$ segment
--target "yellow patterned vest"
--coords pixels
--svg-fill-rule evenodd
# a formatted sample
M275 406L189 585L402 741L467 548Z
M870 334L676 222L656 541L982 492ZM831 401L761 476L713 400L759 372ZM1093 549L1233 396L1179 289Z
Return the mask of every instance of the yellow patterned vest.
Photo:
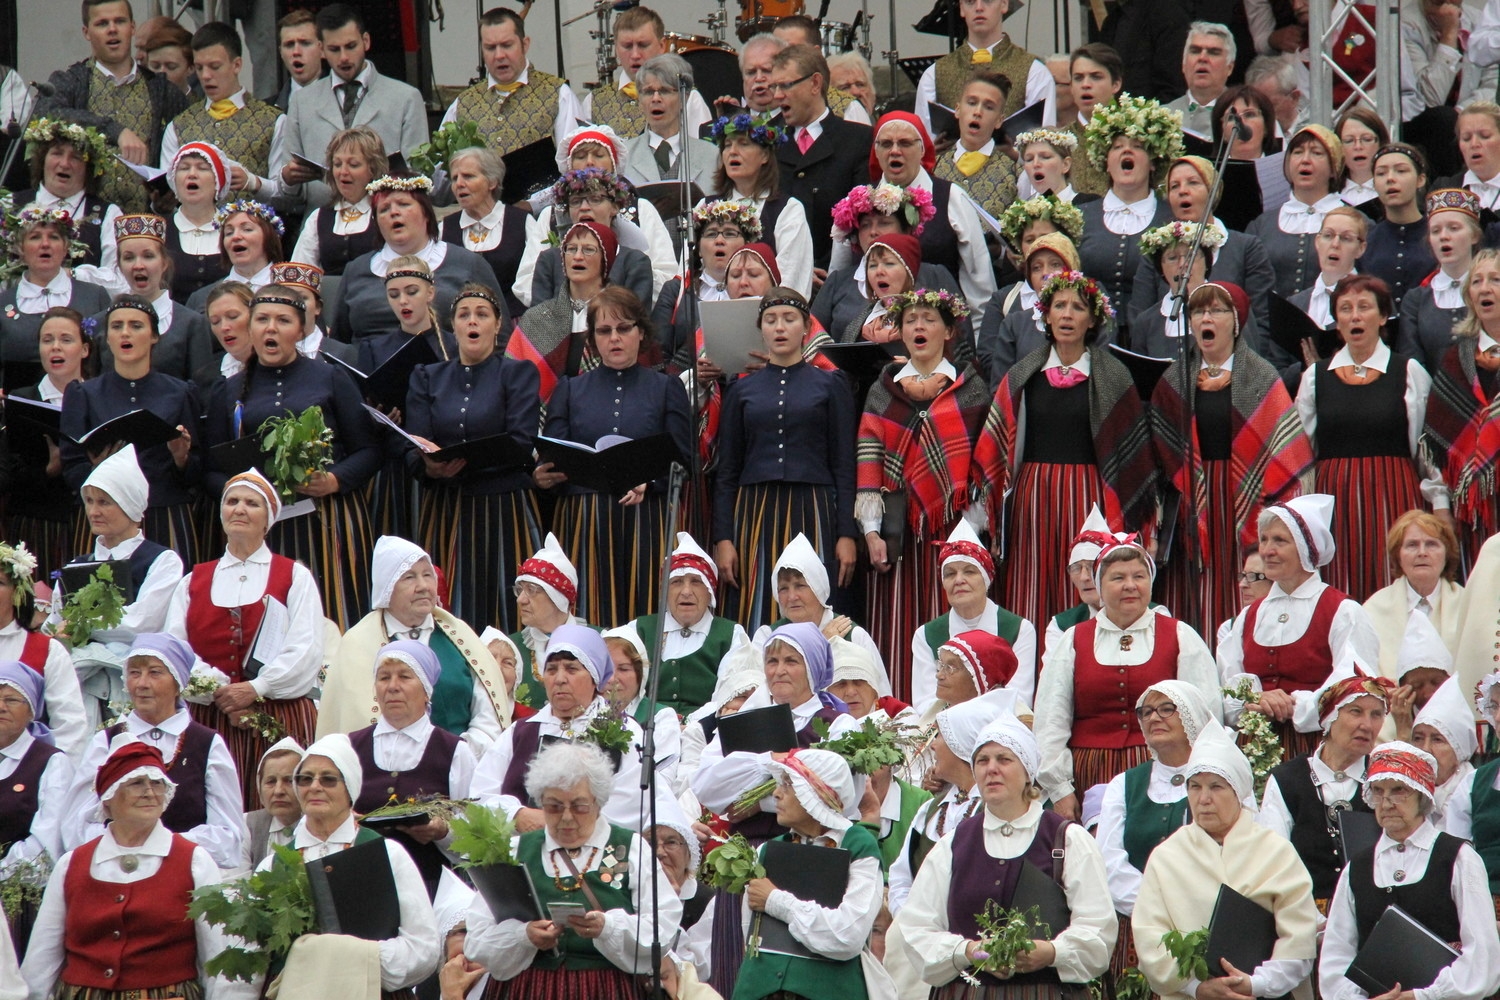
M496 89L491 88L487 79L464 90L457 99L456 116L459 121L474 121L490 147L504 155L552 135L563 79L531 67L528 84L508 96Z
M267 176L269 172L269 155L276 122L282 113L278 108L247 96L245 105L229 118L217 121L210 115L204 102L200 100L172 121L180 144L197 141L212 143L242 165L246 170L259 176Z
M140 136L147 144L154 156L158 151L160 137L154 133L152 107L147 82L140 74L130 83L116 87L95 65L91 70L88 103L88 111L111 119ZM143 181L116 158L112 157L103 167L98 196L105 201L119 206L123 213L141 213L149 210L148 196Z
M1094 165L1085 152L1084 135L1086 128L1075 116L1074 121L1067 128L1078 138L1078 144L1072 156L1072 165L1069 177L1070 183L1076 194L1092 194L1101 196L1109 190L1110 182L1106 171Z
M620 89L612 85L602 85L592 91L591 116L594 123L608 125L623 138L629 138L642 134L645 129L645 117L638 103L625 96Z
M950 150L939 157L934 173L936 177L948 180L964 188L968 193L985 211L998 218L1017 198L1018 166L1008 156L998 152L992 153L985 165L974 175L966 177L959 171Z
M833 115L843 119L847 110L854 101L853 95L843 90L829 86L825 92L825 100Z
M1005 75L1012 85L1003 113L1008 117L1026 106L1026 85L1032 63L1038 61L1035 55L1017 46L1006 35L994 46L991 63L974 66L971 61L974 50L968 43L962 44L937 61L934 71L937 102L951 108L956 107L965 83L974 70L981 68Z

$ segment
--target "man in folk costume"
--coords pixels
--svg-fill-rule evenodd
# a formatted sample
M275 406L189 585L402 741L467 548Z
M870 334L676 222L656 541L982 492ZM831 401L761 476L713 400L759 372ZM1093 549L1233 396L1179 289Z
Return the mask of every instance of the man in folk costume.
M991 215L998 218L1017 200L1018 170L1016 160L1000 149L1005 106L1012 88L1011 82L1002 75L982 66L973 69L964 86L955 110L959 133L952 148L940 156L933 171L934 177L960 184L975 202Z
M611 86L600 85L581 100L582 120L610 126L620 137L629 138L642 134L646 127L646 119L640 103L636 73L645 62L667 52L665 41L666 29L660 14L644 5L622 11L613 23L613 43L617 66ZM686 135L694 136L714 118L704 99L696 88L687 97Z
M1359 655L1346 648L1341 653L1338 666L1316 692L1298 700L1298 721L1321 727L1322 740L1312 753L1289 758L1271 770L1263 793L1258 822L1292 841L1312 877L1315 901L1325 914L1339 874L1349 859L1343 856L1335 814L1345 811L1370 812L1361 794L1365 781L1368 755L1376 746L1395 686L1391 680L1373 675Z
M573 613L576 606L578 583L577 572L555 535L549 532L541 549L520 565L514 586L521 630L508 636L518 649L520 657L516 671L524 690L517 689L517 700L536 710L547 704L541 680L541 664L550 637L557 628L565 624L589 625Z
M205 97L177 116L164 130L159 161L161 168L172 169L179 148L190 142L208 142L237 162L230 170L231 198L250 197L281 207L282 184L270 165L285 160L284 139L285 117L279 109L250 95L241 84L242 47L239 35L229 25L211 21L193 35L194 66Z
M1472 759L1478 748L1478 739L1473 717L1473 704L1466 696L1456 678L1451 677L1440 686L1415 717L1411 743L1432 755L1438 763L1431 818L1437 829L1447 830L1446 818L1449 813L1449 804L1460 790L1464 792L1465 810L1469 806L1468 794L1475 769Z
M399 639L414 639L432 648L442 668L431 696L431 721L437 727L467 740L478 758L511 721L510 697L498 664L471 627L438 605L436 577L431 557L416 544L393 535L377 538L372 561L371 611L345 633L323 682L317 734L350 733L376 723L381 714L371 695L371 672L380 648Z
M567 135L585 115L577 98L564 79L539 70L529 62L530 41L523 19L511 9L497 6L484 12L480 19L479 32L487 75L485 79L463 90L447 110L441 124L464 120L475 123L489 147L504 155L550 137L560 151Z
M950 611L916 629L911 641L913 706L924 713L936 696L937 651L951 637L977 629L997 636L1009 643L1018 662L1017 674L1008 685L1029 705L1034 701L1037 652L1035 626L995 603L988 595L995 576L992 556L970 524L961 518L939 551L942 586Z
M1042 125L1056 124L1056 85L1050 72L1037 56L1015 44L1003 29L1003 18L1023 5L1017 0L975 0L958 6L967 27L967 40L924 71L917 85L915 111L930 135L932 130L927 105L931 100L951 108L956 107L966 79L976 67L1003 74L1013 84L1003 112L1007 117L1038 101L1044 102Z
M1454 659L1430 619L1421 610L1413 609L1406 620L1406 628L1401 645L1391 670L1377 670L1380 674L1393 680L1397 686L1392 695L1387 722L1382 732L1382 742L1393 739L1411 742L1415 716L1427 705L1437 690L1454 672Z
M1267 507L1258 517L1260 549L1267 576L1274 582L1270 594L1252 604L1217 649L1218 669L1226 687L1234 687L1247 678L1260 700L1243 708L1268 714L1278 725L1278 735L1287 754L1304 753L1313 747L1317 730L1316 693L1330 677L1336 652L1347 647L1364 663L1378 663L1380 645L1368 614L1357 602L1323 582L1318 571L1334 559L1335 545L1331 529L1336 498L1326 494L1309 494ZM1242 706L1238 699L1226 699L1226 717L1234 723ZM1293 715L1306 721L1297 725Z
M714 561L687 532L679 532L671 558L665 615L653 613L640 616L631 623L639 635L649 657L655 655L658 642L662 643L658 696L659 703L683 713L693 711L710 701L718 678L720 664L731 649L750 642L747 632L737 623L715 615L718 577Z

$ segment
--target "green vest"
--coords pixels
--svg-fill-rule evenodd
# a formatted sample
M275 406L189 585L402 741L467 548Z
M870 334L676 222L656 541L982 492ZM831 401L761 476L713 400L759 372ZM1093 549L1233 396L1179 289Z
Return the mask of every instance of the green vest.
M434 725L460 737L468 730L472 715L474 676L466 659L440 626L432 631L429 647L437 656L441 669L431 700L431 720Z
M998 217L1017 199L1017 180L1019 175L1017 164L997 149L989 158L985 165L976 173L967 177L961 173L949 150L938 158L934 172L935 177L947 180L962 187L986 212Z
M630 99L610 81L601 85L591 92L591 118L595 123L608 125L624 140L643 133L646 127L645 116L637 102Z
M91 69L87 108L90 112L113 120L133 131L147 143L154 158L159 149L159 138L154 127L152 104L146 79L140 73L132 83L116 86L95 66ZM101 168L99 196L103 201L118 205L123 213L142 213L150 210L144 182L112 155Z
M277 108L247 95L244 107L228 118L221 120L214 119L203 102L199 101L174 119L173 124L180 144L198 141L212 143L242 165L249 172L263 177L269 174L269 156L276 123L282 112Z
M1131 864L1139 871L1144 871L1150 852L1189 820L1186 799L1164 805L1151 800L1147 793L1153 762L1149 760L1125 771L1125 820L1123 828L1123 845Z
M740 968L732 1000L759 1000L774 993L785 993L818 1000L833 998L840 1000L865 1000L867 994L859 956L843 961L805 959L761 951L755 958L747 957ZM872 833L857 823L846 832L840 845L851 853L851 862L866 858L880 859L880 849ZM781 840L789 839L789 835L782 835Z
M931 799L931 793L896 777L895 781L900 790L900 809L899 818L893 823L890 831L885 837L879 839L883 870L888 874L890 866L896 861L917 813L923 803Z
M956 108L966 82L975 70L982 70L1005 75L1012 83L1003 114L1004 118L1014 114L1026 106L1026 86L1032 63L1039 61L1035 55L1016 45L1006 35L991 49L992 59L988 64L974 65L971 60L975 50L967 43L962 44L936 62L934 72L934 79L937 101L950 108Z
M1500 767L1500 761L1493 761L1476 770L1471 780L1471 822L1472 843L1485 863L1489 876L1491 893L1500 895L1500 792L1493 787L1496 774Z
M700 708L711 700L717 682L719 664L731 649L736 623L716 615L712 620L703 644L698 650L686 656L662 660L657 703L685 714ZM641 615L634 624L644 644L648 659L655 656L661 637L660 615Z
M621 909L633 913L627 864L633 833L629 830L610 823L610 833L600 867L616 867L608 862L612 856L618 864L620 873L604 882L601 869L582 873L582 878L605 910ZM571 891L566 891L557 883L574 884L571 875L558 879L544 863L542 853L546 830L540 829L521 835L516 858L529 870L538 901L545 914L549 903L577 903L589 906L588 900L576 885ZM612 969L612 963L598 952L592 940L583 937L571 929L564 929L557 951L538 951L532 967L547 970L566 968L573 971ZM580 868L593 848L584 851L578 863Z
M551 136L558 109L558 100L564 81L560 78L540 71L534 66L529 69L528 84L509 95L491 87L487 78L461 92L456 103L456 118L460 121L473 121L491 149L503 155Z
M950 629L950 617L947 612L923 625L924 639L930 648L935 659L939 648L951 638ZM997 605L997 636L1005 640L1013 646L1017 641L1022 620L1019 616Z
M525 698L521 699L522 703L539 710L545 707L547 703L546 694L539 675L533 669L533 659L531 650L524 640L524 629L509 635L519 654L517 669L518 680L526 684ZM586 623L581 623L597 632L604 631L600 627Z

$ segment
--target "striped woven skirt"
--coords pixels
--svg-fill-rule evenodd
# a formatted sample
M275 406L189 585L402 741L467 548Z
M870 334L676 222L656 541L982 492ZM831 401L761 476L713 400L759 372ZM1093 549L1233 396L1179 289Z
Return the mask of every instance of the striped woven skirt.
M541 544L541 533L534 493L528 489L488 494L474 494L440 486L425 486L421 491L418 542L445 572L449 585L449 606L452 612L479 632L490 624L509 634L520 628L511 591L519 565Z
M258 802L257 772L261 758L268 749L283 736L292 736L305 748L314 739L317 725L317 709L311 698L262 701L252 706L252 710L273 720L280 731L268 739L256 726L239 726L215 706L190 703L190 711L194 720L214 730L222 736L235 763L240 777L243 800L247 807Z
M218 498L201 495L194 500L194 512L200 556L205 560L217 553L222 553L227 545L220 518L220 507Z
M325 614L344 632L363 616L370 599L370 563L374 542L365 494L357 492L339 493L315 499L316 510L309 514L279 521L271 527L266 543L272 551L304 563L311 571L320 591Z
M804 534L822 557L831 582L837 581L838 571L834 551L839 533L832 487L786 482L765 482L742 486L736 495L734 516L739 588L726 587L721 604L725 614L752 634L762 625L768 625L780 615L775 600L777 587L773 569L781 552L799 532Z
M998 604L1040 626L1053 616L1076 605L1080 601L1067 575L1067 559L1074 539L1095 502L1104 510L1105 484L1095 465L1024 462L1017 475L1009 521L1009 536Z
M1008 985L985 984L977 987L966 984L962 978L956 978L944 986L931 988L928 1000L1090 1000L1092 995L1087 984L1044 984Z
M719 891L713 898L713 923L711 928L709 985L723 997L732 997L738 977L738 972L744 958L746 930L743 924L742 895Z
M1385 550L1385 537L1390 526L1404 512L1425 507L1412 461L1404 455L1320 460L1316 466L1316 491L1337 497L1333 528L1336 550L1333 561L1322 569L1323 580L1361 604L1376 591L1392 583L1393 575Z
M64 565L76 554L93 551L92 539L83 549L73 547L75 522L70 513L65 513L62 517L55 519L24 515L9 515L6 520L6 539L12 544L23 543L37 559L36 579L44 579L51 571Z
M180 998L184 1000L201 1000L204 994L203 985L195 979L175 984L138 989L114 990L92 987L76 986L60 982L52 993L53 1000L164 1000L168 998Z
M1234 617L1238 610L1238 577L1243 560L1234 513L1236 486L1231 463L1227 461L1203 462L1207 492L1206 513L1207 549L1189 561L1188 532L1185 509L1178 524L1169 561L1161 568L1157 591L1160 601L1177 619L1186 621L1211 644L1219 624ZM1195 536L1192 548L1198 548Z
M590 623L611 628L658 609L659 576L672 533L667 523L668 503L665 493L648 493L641 504L625 507L609 495L594 493L564 495L559 499L553 518L553 530L578 571L579 591L576 613Z
M1460 580L1466 578L1476 562L1480 549L1490 536L1500 529L1500 490L1480 502L1477 525L1460 519L1457 528L1461 557L1461 571Z
M1145 745L1120 748L1070 747L1073 761L1073 777L1074 793L1081 804L1085 793L1096 784L1105 784L1121 773L1149 759L1149 751Z
M930 537L917 537L908 526L904 534L900 556L889 572L881 573L872 570L866 580L866 596L864 620L878 648L887 653L886 666L896 698L910 702L910 655L903 655L910 649L913 635L924 623L940 616L945 610L937 552ZM939 539L946 538L949 527L936 534Z
M367 499L370 511L370 520L376 535L392 535L409 539L416 537L417 510L420 488L416 478L408 474L403 459L388 459L377 471L367 488Z
M148 507L142 521L142 534L147 539L162 545L178 554L188 569L200 562L200 539L193 502L185 502L180 504ZM72 543L72 554L91 553L94 548L94 537L83 509L79 508L74 520Z
M617 968L590 970L547 970L531 967L507 981L490 980L481 1000L639 1000L641 993L634 976Z

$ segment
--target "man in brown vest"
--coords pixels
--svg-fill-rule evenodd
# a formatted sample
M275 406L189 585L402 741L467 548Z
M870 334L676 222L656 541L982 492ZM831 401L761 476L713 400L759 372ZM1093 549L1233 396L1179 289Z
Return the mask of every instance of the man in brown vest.
M628 139L643 133L646 126L645 113L638 101L636 74L644 63L666 52L664 21L657 12L644 5L624 10L614 22L614 52L617 65L611 86L602 83L582 100L583 118L590 123L610 125L621 138ZM695 136L702 126L713 120L706 102L694 88L688 96L686 134Z
M979 67L1004 76L1013 83L1004 111L1006 117L1038 101L1044 102L1043 124L1050 125L1056 123L1055 84L1051 73L1037 56L1015 44L1003 30L1003 18L1021 5L1011 0L959 0L960 13L967 27L967 40L924 72L917 86L915 112L930 136L933 132L927 103L936 102L953 109L972 71Z

